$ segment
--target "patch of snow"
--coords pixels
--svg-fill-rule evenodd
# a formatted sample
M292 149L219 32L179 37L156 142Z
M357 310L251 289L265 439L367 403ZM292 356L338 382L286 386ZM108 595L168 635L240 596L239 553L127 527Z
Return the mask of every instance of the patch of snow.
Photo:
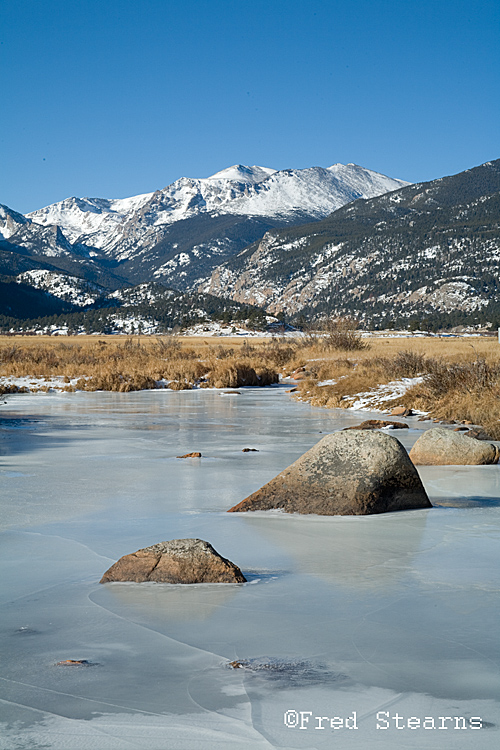
M53 391L54 392L63 392L70 387L75 387L77 382L81 378L74 378L65 380L63 376L54 376L47 378L38 378L26 376L22 377L5 376L0 378L0 386L13 386L27 391L32 393Z
M411 378L405 378L385 384L380 385L371 390L344 397L345 400L350 402L350 409L354 410L375 411L384 402L399 399L413 386L423 381L423 376Z

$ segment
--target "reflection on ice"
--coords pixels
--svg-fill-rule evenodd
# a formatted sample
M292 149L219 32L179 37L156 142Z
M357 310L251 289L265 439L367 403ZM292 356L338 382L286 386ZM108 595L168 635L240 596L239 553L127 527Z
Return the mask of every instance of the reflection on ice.
M239 584L231 584L177 585L156 583L113 583L106 586L92 594L92 600L101 606L109 608L137 622L149 617L145 613L154 612L155 619L167 622L171 620L181 621L205 620L211 617L217 608L229 602L237 592Z
M249 513L243 515L244 521L264 537L288 552L296 561L301 571L345 586L366 589L377 587L389 588L406 576L414 563L414 557L419 550L429 510L417 510L404 513L393 513L374 516L352 517L287 516L283 514Z

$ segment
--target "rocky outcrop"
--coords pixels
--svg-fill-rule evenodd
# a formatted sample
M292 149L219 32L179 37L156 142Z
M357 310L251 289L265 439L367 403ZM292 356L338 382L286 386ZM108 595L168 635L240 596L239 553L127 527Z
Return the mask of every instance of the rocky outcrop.
M230 512L278 509L291 513L330 515L356 515L375 514L393 511L432 507L417 472L400 442L387 434L375 431L351 430L327 435L289 467L259 490L232 508Z
M177 539L159 543L122 557L104 573L100 583L123 581L144 582L148 581L177 584L208 583L240 583L246 581L240 569L230 561L220 556L208 542L198 539Z
M302 370L297 372L292 373L290 377L292 380L299 381L304 380L310 377L311 373L307 371Z
M450 429L442 428L432 428L424 433L415 443L409 454L413 463L417 465L475 465L494 464L498 462L500 453L499 448L491 443L478 440Z
M409 428L408 424L402 422L386 420L380 420L374 419L372 420L367 420L358 425L352 426L343 429L348 430L372 430L385 428L398 429L407 429Z
M176 457L179 458L183 459L186 458L201 458L202 456L201 452L192 452Z

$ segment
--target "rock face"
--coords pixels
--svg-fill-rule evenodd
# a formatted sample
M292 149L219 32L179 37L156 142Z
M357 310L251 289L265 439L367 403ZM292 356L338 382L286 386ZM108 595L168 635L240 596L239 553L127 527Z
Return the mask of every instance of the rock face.
M495 445L482 441L477 440L454 430L442 428L432 428L424 433L416 442L410 452L410 457L414 464L419 465L475 465L494 464L498 462L500 451Z
M159 543L122 557L104 573L100 583L123 581L143 582L148 581L178 584L207 583L239 583L247 581L238 567L228 560L220 556L208 542L198 539L178 539Z
M405 449L398 440L381 432L353 430L327 435L289 467L259 490L232 508L229 512L278 509L291 513L330 515L356 515L375 514L392 511L432 507L416 470L411 462Z

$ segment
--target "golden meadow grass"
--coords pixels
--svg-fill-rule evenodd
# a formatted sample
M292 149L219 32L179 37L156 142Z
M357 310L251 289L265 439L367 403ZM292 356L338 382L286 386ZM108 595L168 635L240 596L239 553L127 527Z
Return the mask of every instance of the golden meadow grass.
M278 380L278 374L271 360L266 355L273 347L264 347L260 358L250 356L239 341L228 347L202 341L185 341L176 337L138 338L118 339L114 337L81 337L69 338L62 342L51 338L17 337L0 337L0 376L7 378L29 377L48 380L55 377L63 377L68 381L78 379L76 386L67 385L65 389L127 391L156 388L159 380L169 381L169 387L175 390L188 389L199 383L208 387L235 387L239 385L267 385Z
M322 338L308 337L298 340L226 338L221 340L169 336L124 338L120 337L68 337L63 341L54 337L0 337L0 376L8 378L27 377L49 379L55 376L77 380L77 389L126 391L155 388L160 380L169 381L169 387L176 390L189 389L196 385L203 387L236 387L244 385L266 385L277 381L279 373L287 376L300 367L305 367L304 378L298 384L298 397L318 406L343 407L351 405L353 395L405 377L425 376L423 382L411 388L396 402L429 412L431 416L442 419L466 420L485 426L493 436L500 439L500 346L495 338L374 338L366 340L367 348L341 351ZM318 386L318 381L335 380L333 385ZM66 385L67 390L74 390L74 386Z

